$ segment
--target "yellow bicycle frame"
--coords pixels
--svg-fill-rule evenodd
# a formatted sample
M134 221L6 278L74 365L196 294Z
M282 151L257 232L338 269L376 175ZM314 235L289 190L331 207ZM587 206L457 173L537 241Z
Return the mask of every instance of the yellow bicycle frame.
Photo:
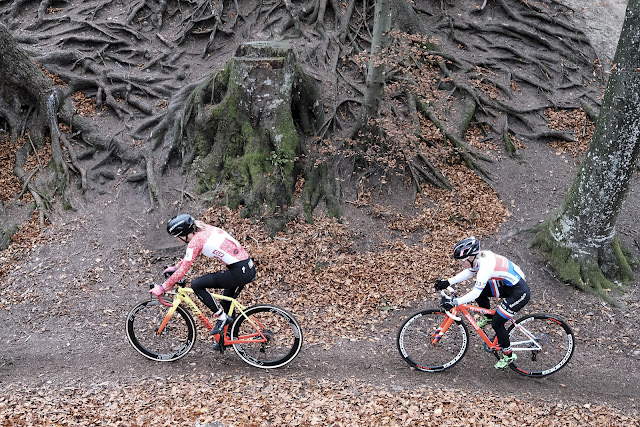
M160 335L180 304L184 302L209 331L214 327L209 320L191 298L189 294L194 293L193 289L180 286L177 290L171 304L164 301L162 297L158 297L162 304L170 307L161 325L156 333ZM246 338L251 338L259 336L266 342L266 338L261 331L262 327L255 324L253 317L247 317L244 311L245 307L233 298L217 294L210 294L214 299L231 301L231 305L229 310L228 315L233 315L235 309L249 321L252 326L256 329L257 333L244 336L242 342L246 342ZM227 341L228 344L232 344L236 341Z

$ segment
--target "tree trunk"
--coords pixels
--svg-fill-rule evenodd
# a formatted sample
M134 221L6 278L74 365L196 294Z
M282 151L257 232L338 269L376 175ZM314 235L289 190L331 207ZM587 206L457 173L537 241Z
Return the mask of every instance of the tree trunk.
M30 129L30 136L36 147L43 147L45 130L48 123L46 116L46 99L54 88L53 84L17 44L5 26L0 24L0 83L0 115L5 119L9 126L11 136L14 141L22 136L21 131L25 128ZM22 108L26 108L31 114L27 114L25 126L25 118Z
M253 42L242 44L223 70L214 74L191 95L191 110L198 113L195 119L195 136L189 144L194 143L196 147L187 147L187 151L193 149L199 158L193 163L197 176L198 190L222 200L233 209L243 205L242 216L261 218L272 232L282 228L296 213L293 209L293 193L296 180L298 159L301 149L297 125L304 130L312 126L317 95L315 89L296 64L291 46L287 43L271 42ZM205 99L213 104L203 105Z
M134 165L141 157L136 148L126 151L126 145L120 137L105 135L92 119L79 116L67 95L70 89L60 90L18 44L6 27L0 24L0 123L10 134L12 141L22 144L16 151L13 166L13 173L23 185L23 192L28 191L32 195L34 202L22 207L28 213L24 219L29 218L35 207L40 214L40 226L44 227L45 221L60 194L63 209L72 208L70 189L71 171L81 176L81 189L87 190L86 170L79 164L77 155L69 137L60 131L59 121L75 132L74 139L81 139L94 149L110 149L108 158L117 157ZM39 150L49 144L52 161L39 162L35 170L25 170L28 157L34 149ZM11 234L16 230L15 224L7 222L1 228L0 249L5 247ZM9 200L5 209L14 211L23 204L21 200ZM22 218L22 215L11 215L12 221ZM150 177L146 177L150 188L154 185Z
M604 295L603 288L618 288L613 282L625 283L633 278L632 267L635 262L621 245L616 235L615 225L627 194L630 182L637 169L637 163L640 157L640 58L637 54L640 50L640 0L630 0L615 57L615 67L608 81L604 100L590 145L574 183L560 206L538 233L534 242L546 252L559 276L582 289Z
M10 220L5 210L4 203L0 200L0 250L6 249L9 245L11 237L17 232L18 226L16 222Z
M62 151L59 143L56 113L58 106L58 94L52 82L47 77L17 44L13 37L4 25L0 24L0 116L9 132L12 142L22 140L22 146L16 151L13 172L26 190L31 191L36 205L30 204L23 209L30 215L34 208L38 209L40 216L40 225L44 226L46 209L45 204L50 203L56 194L65 192L67 181L67 167L62 158ZM27 174L24 169L28 156L33 150L43 148L47 143L51 143L52 162L39 165L37 172ZM0 249L5 249L9 243L9 239L17 230L17 223L5 218L0 233Z
M371 47L370 57L366 79L366 90L363 108L363 113L362 124L366 125L368 119L374 117L378 117L379 104L383 94L385 79L385 67L383 54L389 45L389 34L391 27L391 0L376 0L375 4L373 37Z

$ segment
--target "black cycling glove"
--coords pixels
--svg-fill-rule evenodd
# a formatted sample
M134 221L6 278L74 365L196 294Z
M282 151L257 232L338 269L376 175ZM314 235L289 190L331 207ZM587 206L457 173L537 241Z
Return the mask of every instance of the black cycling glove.
M443 290L450 286L450 284L448 280L441 280L439 279L435 281L434 286L435 290L439 291L442 290Z

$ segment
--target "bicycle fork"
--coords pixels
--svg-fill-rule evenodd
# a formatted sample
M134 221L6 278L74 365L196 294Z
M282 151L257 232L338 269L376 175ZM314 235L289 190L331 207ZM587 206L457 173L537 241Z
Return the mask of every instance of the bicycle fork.
M173 304L172 306L168 311L166 315L156 333L158 336L162 334L162 332L166 326L177 309L177 306L179 305L179 301L178 304L177 304Z
M455 320L451 319L453 318L447 317L439 327L432 333L431 338L431 345L433 346L437 345L440 340L444 334L449 328L453 322Z

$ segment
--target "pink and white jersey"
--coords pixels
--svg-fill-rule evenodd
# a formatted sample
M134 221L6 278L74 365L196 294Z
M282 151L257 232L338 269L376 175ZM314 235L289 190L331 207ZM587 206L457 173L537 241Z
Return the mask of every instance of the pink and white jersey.
M162 286L168 291L173 285L184 277L195 260L201 253L210 258L217 258L227 265L248 259L249 255L239 242L234 239L231 235L222 229L206 224L204 230L198 231L188 244L185 256L177 265L177 270L166 280Z
M247 259L249 256L243 247L232 236L222 229L208 225L201 233L205 233L206 239L201 249L201 253L206 256L212 258L218 258L227 265ZM198 232L188 247L191 247L191 243L196 240L199 234Z

